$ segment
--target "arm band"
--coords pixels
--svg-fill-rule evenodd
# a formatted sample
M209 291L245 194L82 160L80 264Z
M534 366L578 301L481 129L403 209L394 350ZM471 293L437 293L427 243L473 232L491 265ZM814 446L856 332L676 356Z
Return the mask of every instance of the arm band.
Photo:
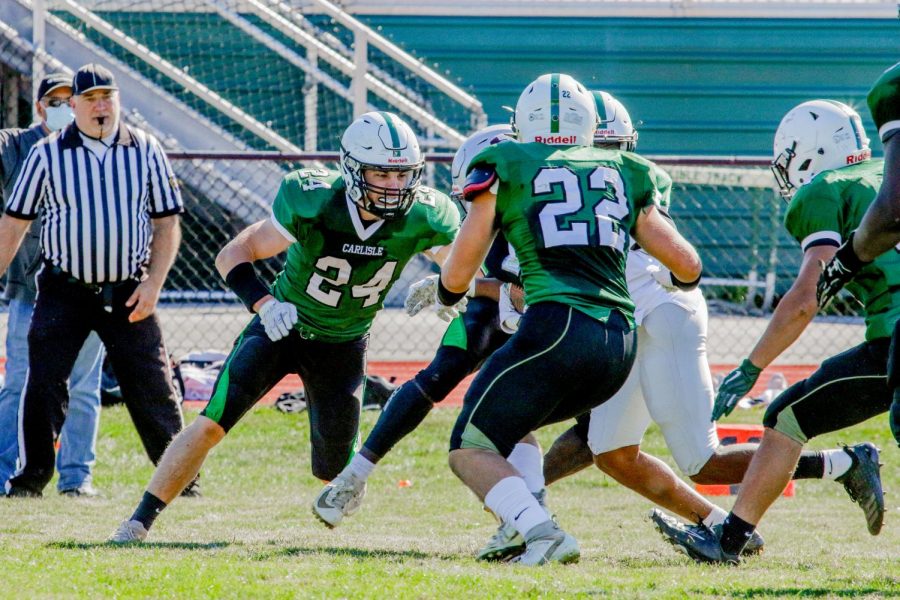
M243 262L238 264L229 271L225 278L226 285L235 293L249 311L253 313L253 306L262 298L271 292L259 278L251 262Z
M438 278L437 299L439 303L445 306L453 306L463 298L466 296L468 290L461 292L451 292L445 287L440 277Z
M701 277L700 275L694 280L690 282L683 282L676 278L674 274L670 272L671 279L674 286L684 291L690 291L698 287Z

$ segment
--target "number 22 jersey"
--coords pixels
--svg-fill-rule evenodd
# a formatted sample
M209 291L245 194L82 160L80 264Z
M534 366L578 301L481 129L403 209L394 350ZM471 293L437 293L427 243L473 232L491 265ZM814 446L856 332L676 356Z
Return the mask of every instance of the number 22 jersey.
M626 257L638 211L647 206L659 203L660 183L653 163L630 152L578 146L555 146L533 143L516 144L508 143L488 147L473 159L472 165L495 171L499 180L496 205L497 224L517 253L527 304L533 305L543 301L553 301L569 305L599 320L605 320L616 309L634 326L634 305L629 295L625 274Z

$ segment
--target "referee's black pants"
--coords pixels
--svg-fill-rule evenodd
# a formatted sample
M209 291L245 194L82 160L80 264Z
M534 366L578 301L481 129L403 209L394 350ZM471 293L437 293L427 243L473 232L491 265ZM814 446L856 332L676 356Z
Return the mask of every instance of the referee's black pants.
M54 445L64 422L68 406L67 381L81 347L91 331L96 331L103 342L120 384L124 400L147 453L153 463L158 463L166 447L184 426L156 313L138 323L128 323L128 316L132 309L124 305L137 286L137 281L123 282L113 287L104 295L74 280L64 273L56 272L45 266L38 276L38 294L29 334L29 370L19 416L19 468L7 484L7 489L14 488L40 493L52 478L55 459Z

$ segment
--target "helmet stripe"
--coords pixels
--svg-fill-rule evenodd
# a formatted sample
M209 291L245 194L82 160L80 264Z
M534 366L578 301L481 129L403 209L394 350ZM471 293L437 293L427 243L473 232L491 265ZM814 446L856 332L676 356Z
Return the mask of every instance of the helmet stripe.
M599 92L593 92L594 99L600 122L606 122L608 118L606 111L606 103L601 93Z
M551 112L550 117L551 133L559 133L559 108L561 91L560 88L560 75L556 73L551 74L550 106Z
M387 125L393 147L393 148L397 148L400 146L400 142L399 135L390 113L379 111L378 114L381 115Z

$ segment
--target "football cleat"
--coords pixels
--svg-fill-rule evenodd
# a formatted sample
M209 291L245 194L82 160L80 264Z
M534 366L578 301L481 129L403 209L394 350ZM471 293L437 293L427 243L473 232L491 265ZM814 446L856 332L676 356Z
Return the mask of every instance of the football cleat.
M553 521L548 520L531 529L526 536L526 548L524 552L510 561L516 564L531 566L538 566L553 562L565 564L577 562L580 557L580 548L575 538L559 528Z
M694 525L687 525L655 508L651 510L649 517L666 541L697 562L732 564L739 564L740 560L739 555L726 553L721 546L719 534L702 524Z
M77 487L60 490L59 491L60 496L72 497L95 497L99 495L98 491L93 486L90 482L86 482Z
M492 561L501 561L513 556L521 554L525 549L526 545L525 540L521 534L511 525L505 523L501 523L496 531L484 547L479 550L476 556L477 560Z
M885 511L884 496L881 483L879 457L878 449L872 443L862 443L851 447L844 446L844 450L854 458L854 464L848 471L836 480L843 485L851 499L861 507L866 517L868 530L871 535L878 535L883 525Z
M525 538L512 526L501 522L496 531L484 547L480 549L476 555L477 560L494 561L501 561L522 553L525 549ZM556 523L556 516L550 512L545 503L546 495L546 488L533 494L541 507L545 510L552 521Z
M745 545L741 553L742 556L752 556L762 554L764 550L765 544L763 537L755 529L752 535ZM713 528L716 532L718 537L721 537L721 525L718 525Z
M333 528L340 524L343 518L355 514L360 508L366 492L366 482L349 473L342 472L323 488L313 503L312 507L314 515L329 528Z
M108 543L115 544L126 544L143 542L148 537L148 531L141 522L134 520L124 520L116 530L107 540Z

